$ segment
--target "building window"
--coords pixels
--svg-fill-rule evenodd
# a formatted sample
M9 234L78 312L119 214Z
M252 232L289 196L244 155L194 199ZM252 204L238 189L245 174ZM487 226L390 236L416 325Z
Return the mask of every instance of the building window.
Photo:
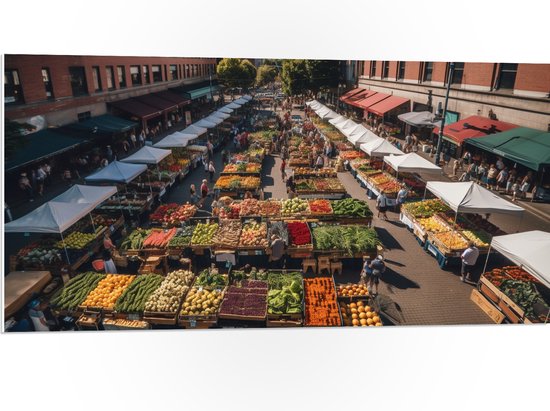
M113 66L106 66L107 85L107 89L110 90L114 90L115 88L115 83Z
M82 122L87 120L91 118L91 111L88 111L80 113L77 114L78 122Z
M179 76L180 79L183 78L182 67L181 63L179 66L178 64Z
M506 63L502 63L504 64L500 64L498 80L498 89L514 89L517 72L518 64Z
M4 104L23 104L24 102L22 90L19 77L18 70L14 69L6 69L4 72Z
M85 68L81 66L72 66L74 67L69 67L69 71L72 91L73 96L76 97L86 95L88 94L86 78L85 72Z
M403 80L405 77L405 67L406 63L402 61L398 63L397 78L397 80Z
M125 67L123 66L117 66L117 73L119 88L125 88L126 86L126 78Z
M175 65L170 65L170 79L173 80L177 80L178 78L178 74L177 65L173 64Z
M188 64L186 64L186 78L189 78L191 76L190 71L190 65Z
M150 83L150 79L148 67L147 65L143 65L143 72L146 85Z
M451 84L461 84L462 82L463 75L464 69L464 64L463 62L461 63L454 63L455 66L453 76L451 80Z
M163 65L164 71L164 81L167 81L168 80L168 76L167 65Z
M383 67L382 78L388 78L389 74L390 61L384 61L383 63Z
M161 66L159 65L153 65L152 68L153 82L161 82L162 80Z
M424 65L423 81L427 81L426 82L432 81L433 66L433 62L425 62Z
M376 73L376 61L371 61L370 73L370 77L372 78L375 77Z
M140 71L140 67L138 66L130 66L131 81L132 85L133 86L137 86L142 84L141 74Z
M46 97L49 99L53 99L54 98L53 93L53 87L51 81L50 73L48 68L42 68L41 73L42 71L42 77L45 88L46 93Z
M98 66L93 66L92 69L92 74L94 87L94 91L97 92L101 91L102 89L101 79L100 74L100 70Z

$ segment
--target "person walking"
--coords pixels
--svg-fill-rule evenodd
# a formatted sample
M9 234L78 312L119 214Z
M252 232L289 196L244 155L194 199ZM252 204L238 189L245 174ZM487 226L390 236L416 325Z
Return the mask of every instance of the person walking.
M518 197L521 197L521 179L518 178L512 186L511 188L512 194L512 201L515 202L516 202Z
M376 200L376 207L378 211L377 216L379 219L381 213L385 221L388 219L386 214L388 206L387 204L388 202L387 195L386 197L385 193L382 189Z
M371 269L371 273L367 275L367 283L368 291L371 296L376 296L378 293L378 286L380 279L381 275L386 271L386 266L382 255L379 255L370 263L369 268Z
M24 172L20 174L20 177L18 181L18 184L21 190L27 195L29 203L34 201L34 194L33 189L27 176L27 173Z
M281 163L280 169L281 171L281 177L283 182L285 182L286 176L286 161L284 158Z
M205 200L208 195L209 191L206 179L203 179L202 182L200 189L201 193L201 199L199 203L201 208L204 204Z
M146 135L144 130L142 129L140 132L139 136L138 134L138 148L144 147L143 146L145 142L146 136Z
M189 190L191 204L196 205L199 199L197 195L196 190L195 184L191 184Z
M520 189L522 198L525 199L528 192L531 186L532 178L532 173L533 172L529 171L526 176L522 179Z
M208 166L208 170L210 178L210 182L213 182L215 173L216 172L215 168L214 163L213 161L210 161Z
M370 277L372 274L372 270L370 267L370 262L369 258L365 256L364 258L363 256L363 265L362 269L360 273L360 281L359 283L366 286Z
M508 169L509 168L505 167L498 173L497 178L497 190L501 188L505 189L507 184L508 176Z
M468 247L461 255L462 264L461 271L461 282L472 282L471 275L471 269L476 263L479 256L479 250L472 241L468 241Z

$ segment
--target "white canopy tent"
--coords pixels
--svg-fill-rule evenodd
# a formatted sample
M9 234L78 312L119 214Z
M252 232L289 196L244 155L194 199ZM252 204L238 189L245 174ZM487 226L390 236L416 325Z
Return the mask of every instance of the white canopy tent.
M404 153L385 139L378 137L378 139L374 139L366 143L360 144L360 149L365 152L372 157L379 157L392 154L397 155L403 155Z
M210 115L203 120L205 120L209 122L214 123L216 126L220 124L225 120L221 118L216 116L213 114L212 114Z
M523 213L524 209L506 200L494 193L473 182L444 182L428 181L426 189L430 191L444 202L457 213L461 212L468 213L500 213L518 215Z
M334 119L340 116L339 114L324 106L322 108L316 111L316 114L321 118L327 120Z
M369 130L361 124L358 124L357 127L356 127L347 134L346 137L347 137L349 141L351 137L360 136Z
M182 148L187 146L190 141L196 138L195 136L191 135L183 135L179 133L175 133L170 135L169 135L153 145L153 147L158 148ZM189 137L179 137L181 136L191 136Z
M219 112L227 114L230 114L235 110L226 106L224 106L217 110Z
M229 118L230 116L230 114L222 112L219 110L210 115L209 117L213 117L220 118L223 120L225 120Z
M492 248L498 251L507 258L521 267L542 282L545 286L550 288L550 233L536 230L514 234L493 237L491 244Z
M107 182L128 183L147 170L147 166L142 164L130 164L114 161L102 169L95 173L85 177L85 181L90 183L99 182Z
M207 118L204 118L195 123L193 123L194 126L201 127L208 129L216 127L216 123L211 121Z
M407 153L409 154L400 155L396 156L392 155L384 157L384 162L394 169L397 173L402 172L418 172L418 171L434 173L441 173L442 169L436 165L427 160L415 153Z
M160 149L148 146L145 146L127 158L120 160L125 163L146 164L158 164L165 158L171 154L171 150Z
M338 127L348 121L347 117L340 115L337 117L329 120L329 123L338 128Z
M417 127L434 127L435 125L434 120L434 116L431 112L427 111L421 112L410 112L398 115L399 120L403 121L407 124Z
M238 109L240 108L242 104L237 103L234 101L230 103L225 106L226 107L232 109Z
M245 101L249 101L253 99L252 96L248 95L244 95L240 98L247 100Z
M186 134L192 134L197 136L197 137L207 132L207 129L203 127L198 126L194 124L190 125L188 127L181 131L181 133Z
M347 134L355 129L359 124L350 119L346 119L346 121L337 125L336 127L345 135L347 136Z
M354 144L354 145L359 146L362 144L368 143L375 140L379 139L381 137L379 137L371 131L367 129L365 132L359 135L356 135L348 137L348 141L349 141Z
M243 97L240 98L233 101L238 104L243 105L249 102L248 101L248 100L243 98Z
M117 193L117 189L116 186L92 186L80 185L76 184L60 195L51 200L54 202L82 204L93 204L95 207L103 202Z

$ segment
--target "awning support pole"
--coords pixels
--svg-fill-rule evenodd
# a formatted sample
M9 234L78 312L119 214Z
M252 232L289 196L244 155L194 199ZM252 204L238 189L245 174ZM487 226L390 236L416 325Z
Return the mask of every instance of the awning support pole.
M488 250L487 255L484 266L482 273L485 273L487 268L489 258L491 250L491 246L490 244Z
M71 264L70 261L68 253L65 242L64 241L63 233L61 231L60 233L63 244L64 250L66 255L67 261L69 265Z
M91 212L90 211L89 216L91 221L92 227L94 231L95 234L96 229L93 219Z

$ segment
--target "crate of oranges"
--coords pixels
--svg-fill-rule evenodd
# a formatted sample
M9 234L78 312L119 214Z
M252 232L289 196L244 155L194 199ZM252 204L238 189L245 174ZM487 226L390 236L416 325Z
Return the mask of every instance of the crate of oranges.
M112 311L118 298L121 296L124 291L136 277L135 275L128 275L108 274L104 279L99 282L94 290L90 292L87 297L81 305L81 308L86 309L100 309L104 311Z
M367 300L358 300L358 301L347 303L349 302L339 301L339 306L344 326L362 326L360 327L369 326L383 326L382 321L378 313L369 306Z
M354 300L359 298L363 299L369 295L367 286L362 284L353 284L341 284L337 286L337 294L340 299L344 299L349 301Z

